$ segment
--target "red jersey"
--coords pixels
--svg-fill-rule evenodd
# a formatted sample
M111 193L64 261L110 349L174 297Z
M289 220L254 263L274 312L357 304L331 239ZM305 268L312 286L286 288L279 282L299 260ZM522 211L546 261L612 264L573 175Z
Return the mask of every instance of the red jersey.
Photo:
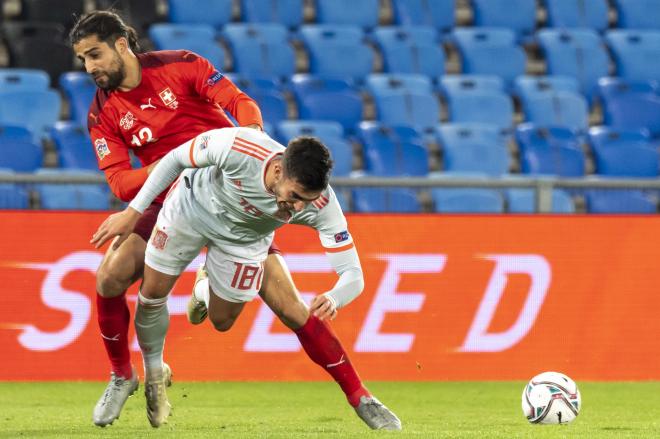
M113 193L122 200L129 201L135 196L147 177L146 168L133 170L130 163L130 149L145 167L158 160L171 150L202 132L234 125L224 112L223 108L233 115L240 125L263 124L260 111L256 103L219 72L205 59L189 51L178 50L150 52L137 55L141 68L141 79L138 86L128 91L98 89L88 116L88 126L100 169L104 171ZM163 194L157 199L162 201Z

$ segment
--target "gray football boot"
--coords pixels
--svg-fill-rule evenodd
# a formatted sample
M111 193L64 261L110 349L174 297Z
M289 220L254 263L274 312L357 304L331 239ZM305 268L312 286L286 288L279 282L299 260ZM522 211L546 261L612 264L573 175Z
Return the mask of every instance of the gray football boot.
M93 421L95 425L103 427L112 424L115 420L119 418L122 409L128 397L135 393L139 386L139 382L134 369L132 378L128 379L117 375L112 371L111 378L104 392L98 401L93 412Z
M200 325L207 317L207 308L205 303L197 299L194 294L195 288L198 282L208 277L206 270L204 265L201 265L197 271L192 293L187 306L187 318L190 323L194 325Z
M401 430L402 428L401 422L397 416L377 399L373 396L361 396L359 405L355 409L357 414L371 429L378 430Z
M171 406L168 400L166 392L166 387L170 386L172 373L170 367L164 363L163 373L153 377L146 376L145 381L145 389L147 416L150 423L154 428L160 427L162 424L167 423L167 419L171 412Z

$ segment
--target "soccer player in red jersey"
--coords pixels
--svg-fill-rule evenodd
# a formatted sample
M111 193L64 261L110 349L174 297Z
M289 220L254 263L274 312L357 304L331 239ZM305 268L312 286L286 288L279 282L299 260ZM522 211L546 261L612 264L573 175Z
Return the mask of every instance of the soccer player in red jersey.
M69 35L75 53L99 87L89 113L88 126L100 168L105 174L113 193L124 201L129 201L136 195L158 160L175 147L209 129L233 126L223 109L228 110L242 126L262 129L262 120L258 106L205 59L189 51L160 51L137 54L137 34L116 14L109 11L95 11L80 18ZM94 409L93 420L96 425L105 426L117 419L126 400L138 387L137 376L130 362L127 336L130 316L125 295L127 288L143 276L145 250L163 200L162 194L143 214L129 238L116 251L109 247L97 272L97 310L99 327L112 368L111 380ZM315 297L310 309L304 304L278 251L272 249L266 261L262 286L259 294L285 325L295 332L308 356L334 378L354 408L370 394L363 385L347 354L326 320L332 317L323 312L327 299L322 295ZM146 377L146 393L151 387L149 382L169 382L171 372L167 366L160 377ZM142 162L143 168L133 169L130 162L129 150ZM169 325L169 317L166 308L161 306L164 311L157 320L159 325ZM208 282L200 271L195 289ZM136 305L160 308L154 304L141 304Z

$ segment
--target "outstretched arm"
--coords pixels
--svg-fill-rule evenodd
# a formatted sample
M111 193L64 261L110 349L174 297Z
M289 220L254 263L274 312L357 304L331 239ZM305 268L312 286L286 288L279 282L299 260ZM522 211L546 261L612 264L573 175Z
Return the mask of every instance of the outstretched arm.
M235 129L219 129L204 133L178 147L171 151L162 158L151 172L144 185L137 195L124 211L110 216L102 224L93 236L90 242L97 248L116 236L120 237L112 244L115 250L128 238L140 216L159 194L169 186L185 168L204 167L214 165L222 166L235 135ZM201 145L202 141L207 143Z
M338 309L346 305L356 298L363 291L364 285L364 278L356 248L351 244L349 249L338 252L326 252L333 269L340 276L333 288L329 291L321 295L315 297L312 301L310 311L322 320L326 318L334 318Z

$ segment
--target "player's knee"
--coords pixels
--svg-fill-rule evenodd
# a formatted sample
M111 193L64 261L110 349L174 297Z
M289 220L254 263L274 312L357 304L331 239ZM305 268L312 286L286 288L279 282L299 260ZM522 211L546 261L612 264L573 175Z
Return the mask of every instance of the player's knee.
M215 317L217 318L209 317L214 327L217 331L224 332L228 331L233 325L236 319L229 317Z
M128 282L125 282L120 275L116 271L111 263L103 263L96 272L96 287L98 294L104 297L113 297L118 295L125 291L128 286Z
M309 316L309 311L306 305L301 301L294 301L294 302L283 304L276 313L278 317L285 325L291 329L296 329L304 325Z

